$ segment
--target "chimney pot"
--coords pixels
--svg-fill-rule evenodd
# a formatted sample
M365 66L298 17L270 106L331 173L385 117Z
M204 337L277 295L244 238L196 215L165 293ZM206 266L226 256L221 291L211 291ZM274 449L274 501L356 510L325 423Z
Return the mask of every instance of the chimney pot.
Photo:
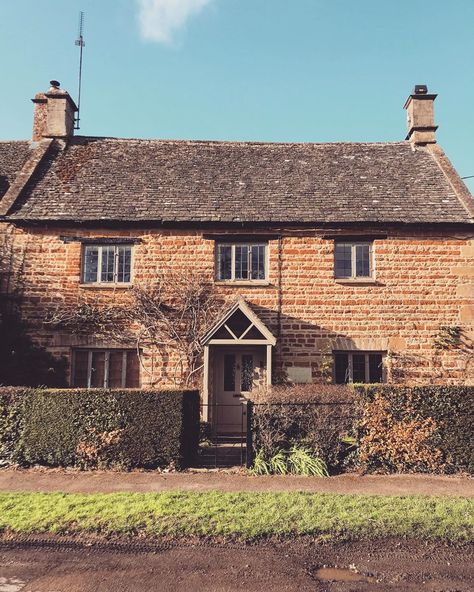
M415 85L414 92L414 94L419 95L423 95L428 93L428 89L426 85Z

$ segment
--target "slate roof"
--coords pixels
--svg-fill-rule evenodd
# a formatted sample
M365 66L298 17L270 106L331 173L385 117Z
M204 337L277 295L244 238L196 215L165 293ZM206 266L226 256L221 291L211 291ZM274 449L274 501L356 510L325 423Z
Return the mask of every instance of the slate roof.
M89 221L236 222L398 222L415 223L441 222L466 223L474 220L433 155L425 149L414 149L409 142L385 143L336 143L316 144L143 140L83 137L74 137L64 150L57 141L53 144L9 213L9 218L29 220ZM24 143L17 146L19 154L24 152ZM0 175L4 165L0 154Z
M29 156L31 150L29 141L2 141L0 144L0 199L3 197L13 182Z

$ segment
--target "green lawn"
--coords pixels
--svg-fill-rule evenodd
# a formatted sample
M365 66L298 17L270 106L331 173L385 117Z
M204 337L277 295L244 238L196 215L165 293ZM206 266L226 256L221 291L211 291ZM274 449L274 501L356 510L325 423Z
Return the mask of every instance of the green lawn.
M58 533L65 534L94 533L106 535L124 535L139 534L150 537L191 535L200 536L230 536L242 539L279 535L326 535L360 537L406 536L410 537L447 539L455 541L474 541L474 499L413 496L401 497L298 493L260 493L188 492L176 491L156 494L124 493L114 494L0 493L0 531L18 533Z

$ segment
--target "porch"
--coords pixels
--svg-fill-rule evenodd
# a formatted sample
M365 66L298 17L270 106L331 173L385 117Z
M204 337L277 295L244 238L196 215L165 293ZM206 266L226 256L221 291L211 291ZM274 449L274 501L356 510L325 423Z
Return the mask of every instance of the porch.
M204 354L204 371L202 401L202 420L209 425L209 457L213 454L216 467L222 463L218 459L232 460L234 464L245 464L247 428L249 418L248 401L251 390L272 384L272 352L276 339L271 332L243 298L239 298L203 338ZM208 458L205 464L212 464L212 460Z

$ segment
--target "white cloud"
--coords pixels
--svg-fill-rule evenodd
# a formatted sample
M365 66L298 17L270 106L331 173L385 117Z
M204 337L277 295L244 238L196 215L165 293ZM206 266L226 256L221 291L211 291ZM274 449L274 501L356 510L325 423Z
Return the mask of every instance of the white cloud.
M192 16L200 12L200 11L213 0L137 0L139 9L138 18L140 28L141 36L146 40L162 43L171 43L174 33L185 25L187 20Z

